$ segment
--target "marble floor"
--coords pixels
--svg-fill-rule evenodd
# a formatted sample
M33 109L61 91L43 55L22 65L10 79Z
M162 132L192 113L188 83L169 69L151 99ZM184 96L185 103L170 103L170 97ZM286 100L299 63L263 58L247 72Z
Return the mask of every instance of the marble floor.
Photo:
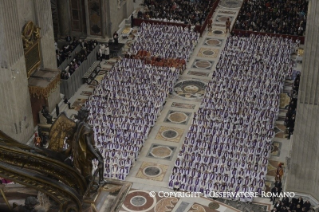
M239 11L242 0L221 0L212 18L213 22L213 28L211 32L205 31L187 64L187 68L180 77L174 88L174 92L167 98L166 103L155 125L152 129L140 153L138 158L125 180L133 183L132 188L123 204L121 211L130 211L149 212L153 211L164 212L182 212L186 211L190 212L201 211L213 212L218 211L222 212L241 211L270 211L271 205L269 199L257 198L253 201L254 206L244 203L232 203L222 200L216 201L202 197L197 197L189 198L185 197L173 198L168 197L164 198L159 196L159 191L172 191L168 187L168 180L174 165L175 160L189 128L194 113L198 110L205 87L211 77L224 45L229 33L225 34L225 22L229 17L233 25ZM291 149L292 141L292 136L289 141L285 136L285 127L280 117L285 115L284 102L283 102L276 128L276 133L269 165L266 184L267 189L271 188L274 181L274 170L279 162L285 163ZM60 107L60 111L65 111L70 117L78 111L76 111L92 92L94 86L85 84L77 92L70 100L74 107L70 111L64 103ZM117 59L111 59L109 62L102 61L102 70L109 70ZM138 11L141 7L142 0L136 0L134 8ZM104 71L100 73L96 80L97 82L102 79ZM296 70L301 71L301 65L297 63ZM150 196L149 191L154 191L154 195ZM289 80L286 87L289 91ZM132 42L129 39L128 44Z

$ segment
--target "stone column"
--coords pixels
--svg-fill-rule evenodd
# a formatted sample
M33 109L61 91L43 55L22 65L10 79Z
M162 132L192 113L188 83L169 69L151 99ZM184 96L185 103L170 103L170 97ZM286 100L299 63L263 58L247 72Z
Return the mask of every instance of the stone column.
M90 28L89 12L88 4L88 0L84 0L85 10L85 15L86 13L85 19L86 17L86 26L87 36L90 36L91 35Z
M106 36L106 11L105 13L106 9L106 4L107 4L106 2L102 0L101 3L101 17L102 19L101 24L102 28L101 26L102 30L102 37L105 38Z
M28 88L28 82L25 64L24 53L21 34L22 28L19 23L19 15L18 8L20 1L16 0L1 0L0 3L0 68L0 116L0 130L15 139L21 142L27 142L34 130L33 123L33 119L31 107L30 96Z
M111 28L112 30L111 14L110 0L105 0L106 10L105 9L106 17L106 29L107 37L108 35L111 39L113 34Z
M134 9L134 5L133 1L127 1L126 4L126 10L127 14L126 12L126 19L128 17L133 13Z
M50 0L34 0L35 4L36 24L41 28L40 32L41 38L40 44L41 49L42 67L47 68L53 69L57 69L56 55L54 43L54 36L53 29L52 14Z
M319 153L318 155L319 146L319 72L319 19L317 14L319 13L319 1L315 0L310 0L309 5L306 31L305 48L303 59L301 79L299 89L296 121L293 139L293 143L291 155L291 160L289 173L287 177L286 190L310 195L317 200L319 200Z
M66 37L67 35L71 35L71 22L70 9L70 5L69 0L57 0L58 8L59 23L60 31L60 36L62 37Z

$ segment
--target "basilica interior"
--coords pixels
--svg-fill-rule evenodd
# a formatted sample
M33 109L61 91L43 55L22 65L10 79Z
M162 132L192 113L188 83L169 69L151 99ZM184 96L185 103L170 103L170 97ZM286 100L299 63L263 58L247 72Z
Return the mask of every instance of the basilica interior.
M319 139L319 98L318 75L319 59L319 1L314 0L67 0L0 0L0 194L0 211L125 212L260 212L272 211L289 212L319 211Z

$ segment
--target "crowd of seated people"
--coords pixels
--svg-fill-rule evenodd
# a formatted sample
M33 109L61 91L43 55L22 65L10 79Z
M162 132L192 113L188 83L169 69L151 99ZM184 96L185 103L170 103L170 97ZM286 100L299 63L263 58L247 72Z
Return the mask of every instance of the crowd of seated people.
M293 198L289 199L289 197L283 197L282 200L277 200L274 204L274 208L270 211L273 212L305 212L312 211L311 207L311 203L308 201L304 201L303 198L299 197L300 198Z
M180 71L173 67L162 67L146 64L141 60L124 58L116 63L112 69L95 89L92 95L85 105L90 109L89 122L93 127L95 140L105 160L105 177L123 180L129 172L139 153L151 129L154 125L158 117L168 95L172 90L174 85L178 78ZM92 164L97 168L97 161Z
M228 38L225 48L222 52L212 79L207 85L204 97L198 112L194 114L193 122L177 157L173 171L169 179L169 187L186 191L199 192L209 195L212 191L223 192L260 192L264 190L264 181L267 173L268 157L270 156L272 140L275 134L273 130L279 111L279 95L283 88L285 78L292 73L292 63L291 56L296 44L287 39L253 35L249 37L240 37L234 36ZM252 201L252 197L244 197L236 196L235 200Z
M161 21L168 22L174 22L195 25L202 25L210 11L210 7L215 0L197 0L193 1L185 0L174 0L176 1L166 0L159 1L153 0L145 0L144 3L147 7L147 12L143 14L140 10L138 13L138 18L141 18Z
M304 36L306 26L306 22L308 6L308 0L287 0L283 1L273 0L245 0L242 6L235 24L235 29L261 32L279 34L284 34L298 36Z
M292 93L292 96L289 105L288 110L286 114L286 118L284 123L287 128L288 132L288 139L290 139L290 135L292 135L294 130L295 121L297 106L297 97L299 86L300 79L300 75L299 73L294 81Z
M58 48L57 43L55 43L56 49L57 66L60 66L63 62L65 59L70 58L70 55L74 49L78 46L80 42L73 37L73 39L72 40L70 36L68 36L69 43L68 41L67 44L63 45L62 48Z
M168 59L172 58L185 60L185 62L189 60L194 49L197 44L199 37L199 33L189 31L189 29L176 26L160 25L154 25L142 23L138 31L138 37L129 49L128 54L133 55L138 55L142 51L149 53L149 56L155 56L164 59Z
M94 49L98 44L99 43L95 40L85 41L79 40L79 44L81 45L81 51L77 53L76 54L74 58L66 68L66 69L61 71L61 79L68 79L77 69L81 64L81 63L87 59L87 57Z

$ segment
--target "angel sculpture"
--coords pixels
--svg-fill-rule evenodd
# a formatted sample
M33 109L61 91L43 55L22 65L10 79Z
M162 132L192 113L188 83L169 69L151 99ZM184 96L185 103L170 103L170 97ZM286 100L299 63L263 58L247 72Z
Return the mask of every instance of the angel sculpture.
M96 147L93 135L93 130L91 126L87 123L87 119L89 112L86 108L82 108L75 117L78 121L76 122L66 116L65 113L61 113L60 115L51 127L50 132L50 138L49 149L60 152L64 155L64 159L65 158L72 156L73 164L74 168L78 170L88 183L92 182L94 177L93 178L92 172L93 168L92 164L92 160L97 159L98 163L99 181L100 185L104 183L104 163L102 155ZM68 148L63 150L64 142L67 137L66 143L67 143Z

